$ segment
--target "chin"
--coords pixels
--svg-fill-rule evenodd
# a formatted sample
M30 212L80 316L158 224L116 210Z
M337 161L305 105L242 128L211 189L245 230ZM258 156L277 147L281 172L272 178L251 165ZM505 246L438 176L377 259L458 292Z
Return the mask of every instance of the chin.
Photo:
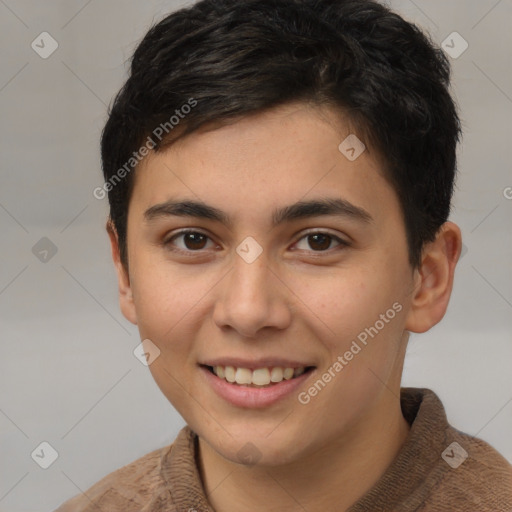
M248 427L245 423L237 425L225 426L228 433L223 429L212 432L203 428L195 430L191 427L216 453L233 463L241 464L248 467L265 466L270 467L281 466L292 462L300 457L301 452L307 448L308 443L303 432L293 432L278 426L280 420L273 422L270 427L267 423L264 428Z

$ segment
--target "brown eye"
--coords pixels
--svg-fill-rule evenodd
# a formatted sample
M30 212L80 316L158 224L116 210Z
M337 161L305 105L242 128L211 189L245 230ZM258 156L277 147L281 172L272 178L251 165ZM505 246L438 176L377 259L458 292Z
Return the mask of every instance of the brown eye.
M332 237L322 234L308 235L308 241L309 245L312 249L317 250L323 251L328 249L332 241Z
M164 242L164 246L175 246L177 250L188 252L194 252L199 251L206 248L207 242L210 240L208 236L202 233L195 231L183 231L178 233L173 236L168 240ZM180 243L176 243L176 241L181 239Z
M301 238L297 244L297 248L301 250L312 250L315 252L323 252L328 250L332 248L331 245L333 241L339 246L348 246L348 244L336 236L325 233L317 232L319 233L312 233L308 234ZM299 247L303 240L304 242L302 247Z
M195 250L204 248L207 237L199 233L185 233L183 240L185 245L188 249Z

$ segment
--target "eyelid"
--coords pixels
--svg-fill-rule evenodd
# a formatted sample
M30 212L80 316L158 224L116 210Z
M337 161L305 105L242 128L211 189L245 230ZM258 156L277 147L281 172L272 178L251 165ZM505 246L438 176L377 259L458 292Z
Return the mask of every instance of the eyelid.
M300 240L306 236L311 235L318 234L322 234L327 235L339 241L348 245L349 245L350 242L339 235L334 233L328 229L326 228L312 228L305 231L302 231L301 234L300 238L297 239L297 241Z
M180 235L186 234L189 233L197 233L208 237L211 238L209 234L199 228L183 228L179 230L170 235L166 240L170 240Z

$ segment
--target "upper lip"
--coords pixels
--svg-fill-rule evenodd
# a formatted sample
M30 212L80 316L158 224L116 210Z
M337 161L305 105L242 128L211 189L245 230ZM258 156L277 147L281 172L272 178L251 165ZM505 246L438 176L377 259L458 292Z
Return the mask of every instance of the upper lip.
M272 358L272 357L253 359L247 359L231 357L218 357L220 358L210 359L198 364L213 367L218 366L230 366L238 368L247 368L247 369L280 367L285 368L304 368L312 366L312 364L281 358Z

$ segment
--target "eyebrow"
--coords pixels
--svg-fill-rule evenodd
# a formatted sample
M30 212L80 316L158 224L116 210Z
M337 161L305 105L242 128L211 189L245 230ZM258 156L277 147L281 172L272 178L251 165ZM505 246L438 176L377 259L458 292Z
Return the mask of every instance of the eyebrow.
M366 224L371 224L374 220L369 212L341 198L322 198L308 201L300 201L288 206L276 209L272 214L272 222L273 226L301 219L331 215L354 220ZM154 205L145 211L144 218L147 224L161 217L177 216L211 220L216 221L231 227L233 222L230 216L218 208L208 205L202 201L188 200L175 201L171 199L165 202Z

